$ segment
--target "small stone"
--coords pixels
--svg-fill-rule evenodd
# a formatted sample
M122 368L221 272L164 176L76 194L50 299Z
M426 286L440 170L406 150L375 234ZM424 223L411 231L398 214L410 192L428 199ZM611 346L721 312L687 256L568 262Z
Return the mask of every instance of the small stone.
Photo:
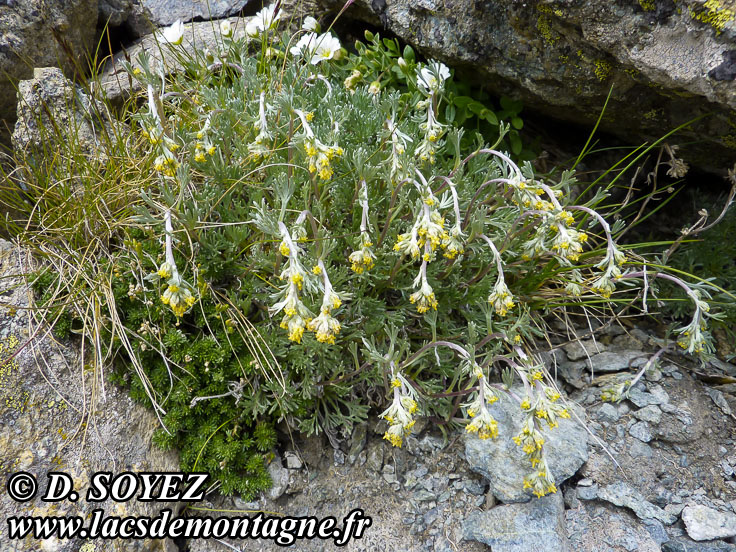
M613 423L619 420L620 417L617 408L612 404L607 402L602 405L598 410L596 414L596 418L600 421L606 423Z
M656 424L661 421L662 412L660 408L654 405L650 405L639 410L633 412L633 416L638 419L643 421L652 423Z
M577 495L579 499L584 500L594 500L598 498L598 485L594 484L589 486L577 486Z
M344 453L340 450L339 449L335 449L333 453L334 463L337 466L344 465L345 463L346 457Z
M637 422L628 430L631 436L643 442L647 443L652 440L652 434L649 427L649 424L645 422Z
M658 520L667 525L671 525L676 521L676 517L666 512L657 506L645 500L641 493L622 482L618 482L599 489L599 498L607 501L615 505L630 508L641 520L654 519Z
M286 464L288 469L301 469L303 465L302 461L298 454L292 451L285 452L285 456Z
M605 346L601 343L593 339L589 339L587 340L579 341L574 341L563 346L563 348L569 360L574 361L585 359L602 352L605 351Z
M367 452L366 467L369 470L375 472L380 472L382 468L384 459L384 448L382 443L373 443L368 448Z
M683 509L682 514L682 518L685 524L688 535L694 540L700 541L721 538L727 538L736 536L736 515L732 513L717 510L697 504L690 504Z

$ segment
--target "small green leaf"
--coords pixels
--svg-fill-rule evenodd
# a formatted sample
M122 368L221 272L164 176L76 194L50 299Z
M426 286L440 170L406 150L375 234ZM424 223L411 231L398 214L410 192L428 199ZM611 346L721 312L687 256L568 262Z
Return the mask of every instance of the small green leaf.
M519 130L523 128L523 121L522 119L518 117L514 117L513 119L512 117L511 123L514 128Z

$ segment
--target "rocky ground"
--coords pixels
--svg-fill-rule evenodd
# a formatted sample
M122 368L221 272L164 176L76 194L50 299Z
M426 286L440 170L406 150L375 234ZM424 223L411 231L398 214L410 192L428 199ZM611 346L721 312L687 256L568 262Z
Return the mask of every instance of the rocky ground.
M729 393L734 384L713 387L702 384L701 377L721 375L723 382L736 376L736 366L718 361L699 369L678 354L668 355L632 389L627 400L614 404L600 401L601 389L633 374L627 367L643 366L662 341L648 331L612 326L593 339L565 344L545 354L551 373L557 372L561 386L569 390L568 400L581 406L573 420L549 434L551 469L557 476L561 492L541 499L530 499L519 490L526 464L510 438L514 431L513 406L495 404L500 435L496 441L481 441L454 429L445 437L436 427L422 424L401 450L380 439L384 428L380 422L359 427L352 438L336 450L318 436L296 441L270 464L276 486L268 496L248 505L237 498L214 497L192 509L192 515L211 510L260 510L290 515L342 516L359 507L374 520L363 539L349 543L347 551L478 551L511 552L532 550L617 552L630 551L703 552L736 551L732 541L736 533L736 451L732 408L736 408L736 398ZM223 550L278 550L272 543L192 541L187 544L191 552ZM335 550L331 543L310 541L294 544L293 550Z

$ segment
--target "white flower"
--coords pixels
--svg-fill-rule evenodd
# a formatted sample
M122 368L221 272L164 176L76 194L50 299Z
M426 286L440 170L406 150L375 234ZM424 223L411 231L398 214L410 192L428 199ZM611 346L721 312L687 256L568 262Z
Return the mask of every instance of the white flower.
M417 84L428 92L434 92L440 89L446 79L450 77L450 72L447 66L440 62L432 61L429 66L421 68L417 77Z
M220 24L220 31L222 36L225 37L231 37L233 31L232 26L229 20L223 20Z
M307 16L304 20L302 27L303 30L314 32L318 32L320 27L318 22L315 18L311 16Z
M335 37L326 33L321 35L317 38L310 62L313 66L325 60L333 59L338 52L340 51L341 47L340 41Z
M184 31L184 27L183 23L179 20L178 20L170 26L162 30L160 34L161 39L163 42L178 45L182 43Z
M246 26L246 34L251 37L257 37L262 33L273 29L281 16L280 12L275 11L276 6L273 4L269 4L253 16Z
M303 52L307 52L311 50L310 45L313 45L317 37L316 33L310 32L303 35L296 44L296 45L290 48L290 52L295 56L301 56Z

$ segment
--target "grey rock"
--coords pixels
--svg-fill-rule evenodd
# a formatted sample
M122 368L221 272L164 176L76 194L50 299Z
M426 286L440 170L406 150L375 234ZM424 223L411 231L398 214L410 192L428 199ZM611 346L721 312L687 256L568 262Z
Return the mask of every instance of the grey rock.
M662 412L660 408L654 405L650 405L639 410L633 412L633 416L639 420L640 420L654 424L656 424L660 422L662 416Z
M645 364L648 359L648 355L639 351L623 351L611 352L607 351L595 355L589 360L595 373L608 373L639 368Z
M271 488L267 493L268 498L272 500L276 500L284 494L290 482L290 475L289 470L283 467L280 456L276 453L273 459L267 467L270 476L273 484Z
M684 508L681 515L686 527L689 537L697 541L725 538L736 536L736 514L713 509L699 504L691 504Z
M572 362L564 360L556 366L556 372L552 372L553 376L560 377L566 382L578 389L585 387L586 383L586 377L590 372L588 365L585 361Z
M17 119L12 137L12 143L16 153L41 158L51 149L63 148L65 143L70 142L83 153L90 156L101 156L100 143L106 136L115 140L111 119L101 104L92 100L70 81L66 78L61 70L55 67L47 67L34 69L32 80L20 81L18 94ZM122 125L115 123L120 127L118 132L125 132Z
M147 9L142 0L99 0L98 5L98 22L101 27L106 24L111 28L122 27L126 35L134 39L154 31L155 26L152 20L152 13Z
M286 461L286 465L288 469L292 469L297 470L302 468L303 464L302 460L298 454L292 451L287 451L284 455Z
M605 351L606 346L594 339L589 339L587 340L574 341L562 347L563 348L569 360L574 361L585 359Z
M248 4L250 0L142 0L144 7L150 11L152 22L159 26L168 26L179 20L186 23L195 20L205 20L220 19L236 15ZM261 6L259 2L258 6L259 10Z
M367 433L367 424L363 423L357 425L354 430L351 441L350 449L348 453L348 461L351 465L355 463L359 455L365 446Z
M647 443L652 440L652 435L649 424L642 421L643 422L638 422L631 426L629 430L630 435L635 438L643 442Z
M75 66L86 67L85 57L95 42L97 15L97 0L22 0L10 2L0 2L0 88L0 117L11 129L16 119L16 89L19 81L32 77L34 67L56 66L59 62L66 73L71 75ZM7 142L8 136L3 136L2 142Z
M577 495L580 500L594 500L598 498L598 485L594 484L589 486L577 486Z
M523 414L518 405L509 399L504 397L492 405L491 413L498 422L499 438L483 440L473 435L465 434L465 455L470 468L486 477L490 483L490 492L500 501L506 503L528 501L532 496L522 488L523 479L531 469L528 459L512 439L520 430L523 419ZM548 466L557 486L574 474L586 460L588 456L587 446L588 438L586 430L578 424L574 416L570 419L560 419L558 428L545 431L545 447ZM570 410L578 410L575 406Z
M365 466L369 471L379 472L382 470L384 458L384 446L380 443L372 443L367 449L367 458Z
M695 139L682 151L692 164L714 167L722 172L733 165L734 134L728 122L736 105L735 63L736 23L731 4L698 0L671 2L612 2L608 0L569 2L486 0L458 0L450 5L434 1L394 0L390 2L360 0L345 14L381 26L415 46L427 57L436 57L455 67L463 68L496 95L512 94L524 102L524 107L566 121L592 125L598 117L613 84L615 91L607 105L601 130L613 132L630 142L661 138L664 129L672 129L702 113L711 112L715 115L689 125L680 138L680 144ZM344 3L340 0L321 0L327 9L336 11Z
M131 399L126 391L106 380L103 399L99 373L83 370L80 352L75 344L58 341L41 332L8 363L3 362L0 398L0 463L15 472L26 471L35 477L41 490L45 489L48 472L61 471L70 475L81 500L47 504L37 497L27 502L15 502L4 492L0 494L0 511L4 517L33 515L78 516L87 519L93 509L100 508L121 516L157 516L162 509L176 507L172 503L131 501L118 503L110 499L99 503L89 502L83 499L92 475L98 471L124 472L179 471L177 454L161 450L153 445L152 436L161 426L154 413ZM28 338L28 298L31 292L18 275L26 273L31 265L30 257L4 240L0 240L0 294L4 303L17 307L17 313L0 312L0 334L4 334L2 359L8 359L8 347L17 350ZM49 539L43 542L29 538L21 541L10 541L4 534L0 550L52 550L56 552L77 552L85 541L77 538L63 541ZM123 551L128 552L163 551L161 541L115 539L95 542L97 552ZM18 345L10 347L11 338L18 339ZM89 423L89 431L76 431Z
M652 405L663 405L669 402L669 397L666 391L659 385L655 384L650 387L649 391L643 391L637 386L629 390L627 397L627 399L640 408Z
M591 502L582 502L579 507L565 511L566 525L572 550L579 551L612 552L620 549L611 545L620 545L638 552L661 552L659 542L661 535L653 537L649 527L637 519L628 511L614 507L604 502L593 501Z
M139 55L144 52L149 56L151 67L161 66L166 73L173 73L183 68L177 56L166 55L168 46L159 42L152 33L136 41L124 51L115 55L102 71L96 84L99 88L99 92L114 105L120 105L133 93L141 91L142 85L138 80L129 78L128 74L123 67L123 63L129 59L133 69L142 69L138 59ZM217 52L223 44L218 21L204 21L185 25L181 49ZM232 26L234 39L241 39L245 34L245 27L249 18L242 18L237 17L228 19Z
M597 410L596 414L596 418L600 421L606 423L613 423L619 420L620 417L617 408L613 404L606 402Z
M599 490L599 498L620 507L625 507L631 509L637 517L643 520L652 519L658 520L666 525L671 525L676 521L676 517L668 513L661 508L645 500L641 493L623 482L618 482L604 487Z
M736 552L736 545L727 543L722 541L716 541L704 543L692 541L683 537L674 539L667 542L662 545L662 552Z
M707 386L705 388L706 392L710 397L716 405L725 415L730 416L732 415L732 411L730 406L723 393L720 391Z
M704 414L705 408L701 408L702 403L698 400L698 402L694 402L697 406L692 409L689 403L684 401L677 404L675 410L668 413L669 415L664 417L659 424L652 429L653 434L656 439L676 443L685 443L696 440L702 435L705 429L705 421Z
M568 540L564 520L564 505L561 493L556 493L522 504L505 504L486 511L473 512L464 519L462 524L464 540L478 541L489 546L496 552L527 552L531 550L543 550L547 552L567 552L571 550Z

